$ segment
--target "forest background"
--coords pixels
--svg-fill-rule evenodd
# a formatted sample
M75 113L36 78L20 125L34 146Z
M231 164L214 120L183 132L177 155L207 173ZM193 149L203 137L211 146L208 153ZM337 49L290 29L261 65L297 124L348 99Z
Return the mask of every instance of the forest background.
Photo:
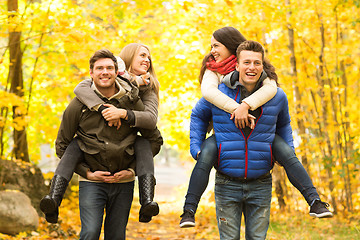
M179 161L190 161L189 148L189 118L192 107L201 96L198 78L202 57L209 52L211 35L216 29L226 26L232 26L240 30L247 39L259 41L265 46L267 56L276 68L280 83L288 97L297 154L310 175L322 198L331 204L331 210L345 222L359 226L360 196L359 168L360 162L360 72L360 0L308 0L298 1L284 0L264 1L196 0L192 1L178 0L163 1L159 0L106 0L102 1L86 0L0 0L0 158L12 161L16 159L37 165L41 160L41 145L49 145L53 149L62 113L73 96L73 89L80 81L89 76L88 61L94 51L106 47L116 54L129 42L142 42L150 47L154 67L161 85L160 91L159 126L165 141L164 149L170 149L179 153ZM307 212L307 207L299 194L293 193L284 173L275 168L274 208Z

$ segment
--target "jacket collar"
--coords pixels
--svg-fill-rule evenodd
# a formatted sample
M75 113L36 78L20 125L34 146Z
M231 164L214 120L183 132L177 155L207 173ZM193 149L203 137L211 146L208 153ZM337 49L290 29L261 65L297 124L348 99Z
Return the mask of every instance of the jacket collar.
M227 86L232 89L236 89L239 86L244 87L239 81L239 72L235 70L231 74L230 81L229 83L225 83L226 85ZM254 92L259 89L262 85L263 81L267 78L267 75L265 71L263 69L263 71L253 91L251 92Z
M116 79L115 83L118 90L119 91L112 96L108 98L103 95L96 87L95 84L92 84L91 87L101 98L105 98L109 100L114 99L119 99L126 94L126 93L130 90L125 88L123 84L120 84Z

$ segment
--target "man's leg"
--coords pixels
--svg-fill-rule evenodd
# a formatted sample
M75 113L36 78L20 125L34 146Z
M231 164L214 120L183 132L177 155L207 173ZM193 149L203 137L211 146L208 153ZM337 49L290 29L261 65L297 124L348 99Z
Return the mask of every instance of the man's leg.
M109 184L103 183L96 183L83 181L79 181L79 204L80 212L81 226L80 239L89 240L98 240L100 236L103 218L103 215L108 196L107 185Z
M118 183L110 184L109 193L109 200L106 206L106 214L104 226L104 240L110 240L114 239L121 240L125 239L126 233L126 228L133 198L134 181L126 183Z
M267 231L269 226L271 197L272 195L272 179L271 175L264 179L252 181L247 183L244 187L245 192L247 192L246 196L246 200L243 207L245 224L245 235L246 239L251 239L262 240L266 238Z
M242 183L240 183L228 180L222 176L217 174L215 181L215 194L216 210L216 214L218 225L219 232L221 240L236 240L240 239L240 231L242 211L243 207L242 205L242 201L244 194Z

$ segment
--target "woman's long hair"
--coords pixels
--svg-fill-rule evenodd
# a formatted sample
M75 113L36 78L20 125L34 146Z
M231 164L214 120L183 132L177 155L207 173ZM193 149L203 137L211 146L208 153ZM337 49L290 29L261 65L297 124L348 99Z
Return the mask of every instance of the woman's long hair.
M236 51L238 47L242 42L246 41L246 39L237 29L233 27L227 26L228 27L224 27L217 30L213 33L213 37L219 42L223 44L231 53L232 54L236 56ZM267 74L269 78L275 80L277 83L277 75L275 72L275 68L271 65L269 61L265 59L264 64L264 70ZM208 53L203 59L201 69L200 68L199 80L200 84L201 84L203 77L204 74L206 70L207 69L206 64L211 56L211 53Z
M142 47L146 48L149 52L150 54L150 50L149 47L143 44L139 43L130 43L123 48L120 53L120 58L125 62L126 70L131 73L131 65L135 56L141 47ZM159 99L159 87L160 85L158 80L156 76L152 61L150 56L149 61L150 59L150 66L148 71L150 74L150 85L153 90L154 90L158 97Z

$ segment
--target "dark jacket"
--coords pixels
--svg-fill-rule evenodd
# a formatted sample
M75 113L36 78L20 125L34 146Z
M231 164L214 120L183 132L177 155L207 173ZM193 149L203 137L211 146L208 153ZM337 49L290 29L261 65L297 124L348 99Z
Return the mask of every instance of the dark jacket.
M211 104L204 99L200 99L193 109L191 117L191 124L190 139L191 141L190 150L193 156L199 151L204 138L209 121L212 119L219 152L218 159L218 171L229 176L245 178L256 178L268 172L273 167L272 158L272 152L271 148L275 133L279 134L290 146L293 146L292 130L290 124L290 117L288 111L288 105L287 98L282 89L278 88L278 91L275 97L261 107L261 111L259 116L256 120L256 127L246 135L243 129L237 129L229 114ZM239 103L241 96L240 85L233 89L229 88L224 84L220 84L218 89Z
M114 127L109 127L100 113L90 110L76 98L74 98L64 112L63 119L58 134L56 142L56 151L58 156L61 157L70 142L76 134L78 139L78 143L85 156L85 161L91 171L101 170L102 171L109 171L113 173L126 169L131 168L135 169L134 154L133 146L137 133L139 129L131 127L126 121L123 121L119 130ZM112 104L116 107L131 109L141 110L145 107L137 101L139 99L132 96L131 91L127 91L125 95L118 99L113 99L101 98L104 102ZM159 131L155 128L154 130L143 133L144 137L151 138L161 143L158 147L159 150L162 143L162 139ZM152 151L158 151L154 145Z

